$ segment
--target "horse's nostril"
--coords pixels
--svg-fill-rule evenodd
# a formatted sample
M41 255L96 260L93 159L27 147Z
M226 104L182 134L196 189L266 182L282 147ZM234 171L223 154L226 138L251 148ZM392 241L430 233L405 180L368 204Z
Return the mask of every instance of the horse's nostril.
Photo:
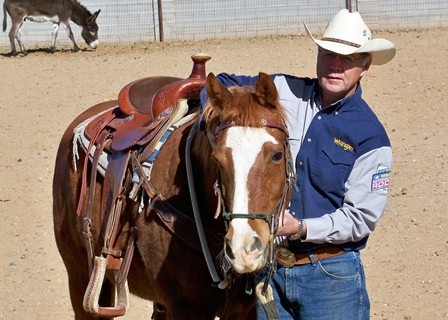
M234 254L233 254L230 244L229 245L229 240L226 239L225 241L224 248L226 256L231 260L234 260L235 258Z
M254 237L253 240L253 242L251 246L251 252L258 251L260 252L262 248L262 243L259 237Z

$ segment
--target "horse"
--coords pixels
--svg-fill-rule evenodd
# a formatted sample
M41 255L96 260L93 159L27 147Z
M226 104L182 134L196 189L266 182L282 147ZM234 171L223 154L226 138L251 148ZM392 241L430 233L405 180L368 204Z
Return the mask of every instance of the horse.
M17 55L15 41L16 39L23 54L27 55L28 53L21 39L20 30L23 23L26 20L37 22L44 22L49 21L53 23L53 29L50 49L51 53L56 51L56 39L58 34L59 26L61 22L65 25L69 37L73 44L73 51L79 51L80 49L76 43L69 21L71 20L82 28L81 35L90 48L96 49L98 45L98 27L96 20L101 10L99 10L92 14L80 3L76 0L63 1L45 0L34 1L26 0L5 0L3 7L4 16L3 19L3 32L5 32L7 27L7 13L11 16L12 25L9 34L11 49L10 55L13 56Z
M128 272L124 276L130 292L154 303L153 319L255 319L255 296L253 292L253 275L272 264L272 248L275 229L288 198L290 185L290 162L284 111L278 101L278 96L274 83L268 75L261 73L255 87L224 87L211 72L202 82L209 97L202 112L198 111L199 98L189 99L187 118L166 138L152 164L150 176L141 177L140 183L132 182L132 171L142 166L142 161L133 161L132 170L126 170L120 199L118 250L104 250L105 237L103 220L107 220L101 201L79 200L83 187L83 176L90 176L93 185L87 185L85 193L91 192L96 200L102 197L108 181L107 175L97 174L88 151L81 148L76 158L74 149L76 128L87 120L109 111L118 112L117 100L100 103L86 110L70 124L61 139L56 158L53 185L53 215L55 239L67 271L71 302L76 319L92 319L114 317L123 314L111 312L118 303L113 301L117 279L108 269L97 304L112 306L99 308L102 313L86 312L85 300L89 290L95 270L85 244L87 237L95 257L113 252L124 252ZM170 77L149 77L151 95L181 81ZM129 191L133 184L139 186L137 200L133 201ZM86 231L85 227L90 203L91 220L87 219L91 228ZM133 147L132 154L141 154L141 148ZM191 79L199 79L192 73Z

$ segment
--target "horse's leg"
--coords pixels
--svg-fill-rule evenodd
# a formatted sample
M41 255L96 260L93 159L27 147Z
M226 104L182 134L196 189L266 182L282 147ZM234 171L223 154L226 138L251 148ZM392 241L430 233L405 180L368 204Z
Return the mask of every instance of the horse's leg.
M69 290L72 307L74 311L76 320L91 320L104 319L102 318L95 317L85 311L83 307L83 300L90 278L88 271L88 266L86 256L87 256L86 252L77 251L73 251L65 255L63 250L60 252L65 264L68 276L68 280ZM114 285L105 277L101 291L101 293L98 304L103 307L112 306L114 303Z
M83 299L84 295L89 279L87 273L80 272L79 267L70 268L66 265L68 276L68 280L70 296L72 307L74 311L75 315L75 319L81 320L93 319L93 317L85 312L83 308Z

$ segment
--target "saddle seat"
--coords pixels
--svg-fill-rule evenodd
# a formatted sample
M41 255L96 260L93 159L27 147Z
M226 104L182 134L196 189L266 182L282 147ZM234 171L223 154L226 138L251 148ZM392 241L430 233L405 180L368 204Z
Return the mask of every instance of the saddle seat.
M160 76L155 76L138 79L128 84L121 89L118 96L118 102L120 110L126 115L131 115L137 113L142 114L146 114L152 117L153 115L151 107L152 107L152 97L163 87L173 82L184 80L184 79L176 77Z

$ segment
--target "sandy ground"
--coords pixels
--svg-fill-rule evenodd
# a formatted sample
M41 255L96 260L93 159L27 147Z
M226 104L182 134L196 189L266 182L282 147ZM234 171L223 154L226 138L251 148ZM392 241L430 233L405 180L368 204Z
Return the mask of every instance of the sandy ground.
M315 47L309 39L301 37L284 37L225 41L186 42L171 44L152 43L126 46L102 45L95 51L70 52L69 47L59 45L57 54L50 54L36 47L28 56L0 57L1 84L0 89L0 257L0 319L72 319L65 268L56 248L53 232L51 188L55 156L60 137L71 120L83 110L97 103L115 98L122 86L138 78L157 75L188 76L192 65L190 58L193 53L206 52L213 57L206 69L215 73L223 71L247 74L281 72L314 77ZM372 319L448 319L448 195L448 163L446 98L448 69L447 58L448 29L421 32L399 32L376 35L392 40L398 47L397 57L389 65L373 67L363 80L364 96L386 127L394 147L394 168L387 212L363 253L372 307ZM123 319L150 319L151 304L133 297L131 311ZM5 53L10 49L3 47L0 52Z

